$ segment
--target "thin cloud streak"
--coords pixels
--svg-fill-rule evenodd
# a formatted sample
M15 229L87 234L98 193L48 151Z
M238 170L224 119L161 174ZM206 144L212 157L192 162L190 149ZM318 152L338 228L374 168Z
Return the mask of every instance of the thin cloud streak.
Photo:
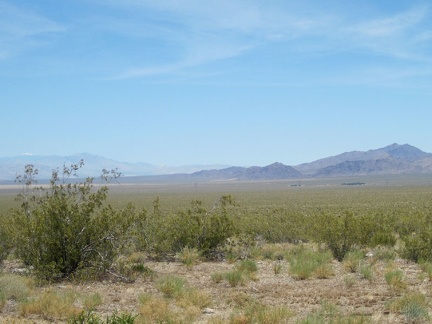
M270 9L252 2L236 2L222 1L214 6L209 6L201 2L187 1L180 4L176 1L159 2L130 0L115 5L120 6L132 6L138 10L157 10L160 18L164 12L164 18L172 21L174 26L181 26L181 30L175 30L168 40L169 30L153 35L177 44L185 55L176 62L168 62L164 64L131 68L127 71L113 78L123 78L165 74L240 56L271 43L292 43L291 51L313 56L321 53L328 55L345 51L353 52L362 51L364 55L384 55L407 61L417 61L428 60L428 55L419 50L432 36L419 30L429 14L429 6L415 7L394 15L372 19L364 18L354 23L350 22L351 17L338 16L333 13L314 12L299 14L288 12L285 7L280 10ZM199 34L194 31L200 30ZM206 41L211 38L211 42Z
M19 54L23 51L36 47L44 43L41 39L41 36L53 33L65 32L66 30L63 26L44 17L22 9L9 3L0 0L0 59L5 59L15 54Z

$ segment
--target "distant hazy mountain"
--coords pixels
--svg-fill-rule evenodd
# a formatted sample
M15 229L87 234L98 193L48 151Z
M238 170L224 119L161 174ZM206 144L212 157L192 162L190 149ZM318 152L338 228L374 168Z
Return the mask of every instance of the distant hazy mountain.
M157 166L146 163L135 163L121 162L95 155L84 153L68 156L61 156L53 155L49 156L27 155L0 158L0 181L9 180L14 180L17 174L22 174L24 170L25 165L32 164L39 170L38 179L49 179L53 169L60 168L64 165L69 166L77 163L83 158L84 164L83 168L79 170L78 177L99 177L103 168L109 170L117 168L125 177L136 176L141 176L160 175L180 173L190 173L207 168L223 168L227 165L194 165L173 167L171 166Z
M79 162L82 158L86 164L79 172L79 177L98 177L104 168L110 170L116 168L132 182L159 181L176 181L235 180L269 180L301 178L347 176L381 174L422 173L432 173L432 154L424 152L416 147L406 144L402 145L393 144L382 148L365 151L354 151L345 153L292 167L279 163L275 163L262 167L257 166L249 167L242 167L234 166L225 168L221 165L197 165L176 167L156 166L146 163L133 163L121 162L90 154L80 154L69 156L42 156L26 155L8 158L0 158L0 181L11 180L15 179L16 174L22 173L26 164L33 164L39 171L38 179L46 179L50 177L52 169Z

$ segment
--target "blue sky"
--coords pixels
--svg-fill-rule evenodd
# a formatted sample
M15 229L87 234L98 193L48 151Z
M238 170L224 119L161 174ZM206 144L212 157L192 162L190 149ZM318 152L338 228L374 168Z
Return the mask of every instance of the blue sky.
M0 0L0 156L4 157L30 153L40 155L68 155L85 152L123 161L173 165L197 164L266 165L276 161L293 165L352 150L368 150L395 143L413 145L432 153L432 6L429 1L316 0L292 1L220 0L216 1L76 0L12 0Z

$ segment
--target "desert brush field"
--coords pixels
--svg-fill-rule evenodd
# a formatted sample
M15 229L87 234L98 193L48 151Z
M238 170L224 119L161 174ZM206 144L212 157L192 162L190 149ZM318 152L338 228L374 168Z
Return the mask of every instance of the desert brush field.
M372 323L427 323L431 321L432 275L432 187L427 181L419 182L399 178L394 181L385 179L375 183L370 180L350 181L353 185L342 185L340 181L296 181L166 184L111 184L100 206L87 205L87 209L79 209L93 196L78 197L70 187L46 188L43 195L38 190L35 200L14 200L23 188L0 188L1 222L0 322L5 323ZM76 233L69 228L71 215L86 214L90 207L95 207L87 222L97 222L85 244L78 250L61 248L72 243L78 245L77 239L91 225L80 227ZM80 256L75 267L63 260L85 250L92 251L89 246L97 252L92 257ZM56 245L54 229L62 232L62 245ZM104 241L104 245L90 244L92 235ZM102 186L90 185L89 195L98 191ZM30 210L35 220L27 223ZM55 206L69 213L57 212ZM37 217L42 217L43 222L36 223Z

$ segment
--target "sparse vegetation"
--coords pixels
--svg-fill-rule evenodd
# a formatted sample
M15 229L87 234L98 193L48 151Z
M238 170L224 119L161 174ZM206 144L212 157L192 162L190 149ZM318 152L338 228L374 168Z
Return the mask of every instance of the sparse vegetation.
M36 274L41 280L54 281L69 277L84 268L92 268L94 272L102 273L111 267L112 262L116 256L127 243L131 228L135 223L136 214L131 206L124 210L116 211L110 206L103 206L107 196L108 189L105 185L93 191L92 179L88 178L84 182L76 183L67 183L70 177L76 175L77 170L84 164L82 160L79 164L74 164L69 167L64 166L62 171L54 170L48 189L41 187L33 188L34 178L37 172L32 165L27 165L23 176L18 177L18 181L23 183L23 189L18 198L21 204L19 208L13 210L11 217L11 223L15 252L22 261L33 268ZM104 177L108 178L110 174L105 172ZM119 176L113 170L113 177Z
M24 184L18 207L11 212L0 205L0 254L4 269L0 277L0 319L18 318L38 320L103 323L108 320L112 323L196 322L221 323L328 323L380 323L389 311L393 323L427 321L430 296L431 261L430 248L432 233L429 229L432 190L428 188L379 188L355 186L320 189L294 188L264 192L256 190L234 192L235 204L232 196L209 191L201 194L178 193L171 195L159 192L159 198L154 199L155 193L134 194L126 186L126 194L110 185L110 196L98 192L105 186L82 182L74 187L73 170L80 165L69 168L70 178L63 183L62 172L57 173L57 181L42 189ZM77 232L78 222L69 228L66 220L74 215L83 220L88 211L91 221L86 228L104 242L104 247L92 242L87 233ZM74 268L64 256L75 256L74 247L64 249L74 237L87 237L87 244L75 246L88 254ZM54 232L53 228L64 234L61 247L58 241L61 235L47 235ZM330 302L317 311L315 305L323 299ZM32 181L34 175L28 170L27 178ZM49 229L41 232L42 225Z
M168 298L172 298L180 295L184 289L186 284L186 280L178 276L174 276L170 275L169 276L165 276L157 280L156 285L159 291L161 291L164 295L164 296Z
M367 280L370 282L374 281L373 280L374 274L373 266L371 264L363 263L360 266L359 273L361 274L362 278Z
M353 273L357 272L360 266L362 261L364 258L364 253L359 250L355 249L350 251L345 255L343 262L343 264L346 270Z
M255 302L248 305L243 313L239 314L233 315L230 320L231 323L246 323L269 324L274 324L283 323L287 321L293 314L287 307L283 306L279 306L273 307L264 305L260 303Z
M177 257L180 261L183 264L189 269L190 269L196 264L197 264L200 258L200 253L198 249L194 248L184 247L177 255Z
M16 275L10 274L4 274L0 276L0 304L3 299L3 303L7 300L15 300L21 302L25 301L29 296L31 292L31 289L33 285L32 280L28 278Z
M80 313L80 309L74 305L75 302L78 296L75 291L70 290L60 291L55 291L50 289L31 299L22 304L21 309L22 316L35 315L39 315L43 318L49 320L65 320Z
M128 313L123 313L119 314L115 311L113 314L109 315L104 319L97 315L91 311L87 312L83 311L79 314L73 316L69 319L68 324L86 324L84 323L93 324L131 324L135 323L136 316Z
M341 314L338 308L334 304L324 301L321 306L318 310L311 313L305 318L297 322L299 324L313 324L330 323L363 324L370 323L370 319L363 315L345 315Z
M304 247L303 245L291 251L291 255L289 258L289 262L290 266L289 270L292 275L301 280L308 279L314 275L320 278L327 278L333 274L331 267L330 262L332 258L329 251L316 251L312 248Z
M389 309L395 312L399 312L404 315L406 319L409 323L417 321L423 319L429 319L428 307L428 303L425 295L418 293L413 292L405 295L393 301L389 305Z
M239 270L233 270L225 273L225 278L231 287L236 287L234 286L242 285L245 283L246 279L244 272L243 272Z
M385 273L385 279L390 288L397 290L402 290L406 288L406 284L404 280L404 275L403 271L399 269L389 268Z

